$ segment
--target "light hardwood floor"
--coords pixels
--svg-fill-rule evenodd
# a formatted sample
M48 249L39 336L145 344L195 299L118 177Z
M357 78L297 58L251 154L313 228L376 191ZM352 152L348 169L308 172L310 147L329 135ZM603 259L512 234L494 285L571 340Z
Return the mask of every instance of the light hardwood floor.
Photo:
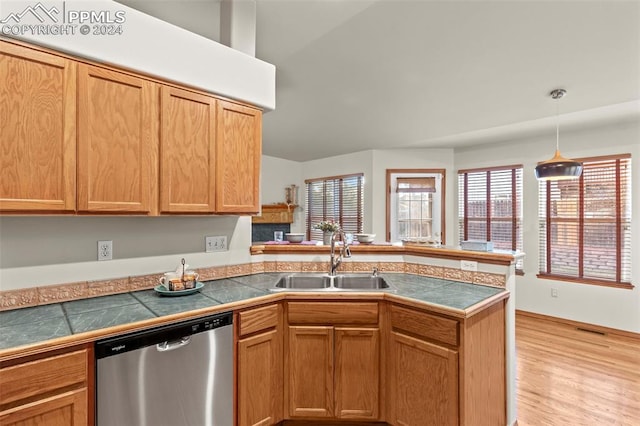
M576 326L518 313L516 317L517 380L518 426L607 426L611 425L630 426L640 426L640 339L611 333L601 334L579 330Z

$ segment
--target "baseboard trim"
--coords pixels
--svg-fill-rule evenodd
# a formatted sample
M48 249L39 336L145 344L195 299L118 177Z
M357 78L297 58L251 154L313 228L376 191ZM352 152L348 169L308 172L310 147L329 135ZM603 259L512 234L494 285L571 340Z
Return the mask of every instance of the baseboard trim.
M548 321L566 325L585 331L590 331L602 334L606 334L624 337L634 339L640 341L640 333L633 332L591 324L542 314L520 310L516 310L516 316L525 316Z

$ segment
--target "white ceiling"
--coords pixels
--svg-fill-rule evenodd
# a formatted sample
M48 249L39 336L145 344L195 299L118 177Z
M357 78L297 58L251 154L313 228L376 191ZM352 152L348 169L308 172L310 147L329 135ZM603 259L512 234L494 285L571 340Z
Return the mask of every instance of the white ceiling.
M300 162L369 149L412 147L453 147L502 141L555 128L556 107L561 108L563 126L586 125L607 121L640 119L640 0L530 1L276 0L257 0L256 57L276 65L276 110L264 115L263 153ZM121 0L120 2L215 40L219 37L219 0ZM550 90L561 87L569 92L558 104L547 96Z

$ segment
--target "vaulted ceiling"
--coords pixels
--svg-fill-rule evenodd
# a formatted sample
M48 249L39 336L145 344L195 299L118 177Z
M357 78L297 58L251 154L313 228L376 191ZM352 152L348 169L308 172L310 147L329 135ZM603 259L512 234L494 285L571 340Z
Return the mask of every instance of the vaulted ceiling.
M558 106L565 126L587 126L607 121L640 120L640 1L595 0L533 1L275 0L256 0L256 57L276 65L276 110L264 115L263 151L266 155L302 161L370 149L416 147L451 147L502 141L539 132L550 132L554 125ZM140 0L121 0L120 2L215 40L219 35L219 0L167 0L159 2ZM569 94L558 103L547 95L553 88L565 88Z

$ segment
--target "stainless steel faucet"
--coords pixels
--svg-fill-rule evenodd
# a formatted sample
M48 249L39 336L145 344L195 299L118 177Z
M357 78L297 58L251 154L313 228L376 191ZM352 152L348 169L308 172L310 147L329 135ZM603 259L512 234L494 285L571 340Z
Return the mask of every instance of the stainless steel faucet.
M342 235L343 244L340 248L340 251L337 257L335 252L336 236L337 232L332 234L330 240L330 267L329 276L335 276L337 268L341 265L343 258L350 258L351 254L349 244L344 234L344 232L340 231L341 237Z

